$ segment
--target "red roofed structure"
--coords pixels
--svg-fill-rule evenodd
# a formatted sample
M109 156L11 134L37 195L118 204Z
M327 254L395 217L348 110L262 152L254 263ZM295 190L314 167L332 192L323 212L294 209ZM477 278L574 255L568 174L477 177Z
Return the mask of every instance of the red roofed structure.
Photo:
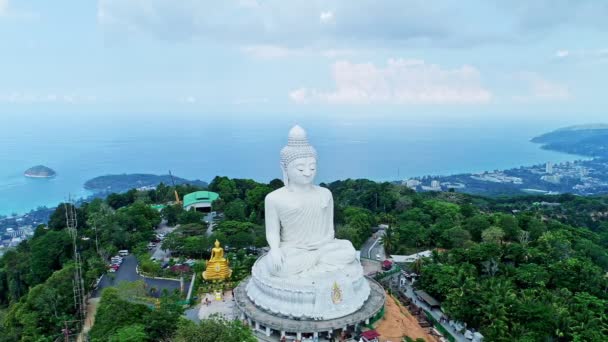
M365 342L376 342L378 341L377 337L381 336L374 330L368 330L370 331L365 331L361 333L361 336Z

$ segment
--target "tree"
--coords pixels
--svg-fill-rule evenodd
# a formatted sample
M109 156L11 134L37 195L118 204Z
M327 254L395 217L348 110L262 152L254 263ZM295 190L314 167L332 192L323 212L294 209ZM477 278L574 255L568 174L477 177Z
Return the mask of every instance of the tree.
M517 241L519 234L520 230L516 216L504 214L499 214L496 220L499 227L503 230L505 234L505 238L511 241Z
M75 210L76 214L77 222L77 228L80 229L84 227L86 223L86 215L85 211L80 208L75 208L73 204L67 203L60 203L55 210L51 215L49 219L48 225L49 229L56 230L63 230L66 226L66 206L71 210Z
M166 221L167 219L167 225L170 226L175 226L178 222L178 218L183 212L184 211L182 205L178 204L173 204L175 205L168 205L164 207L161 211L161 215Z
M201 223L203 219L203 215L202 213L197 211L193 208L189 209L191 210L185 211L181 210L183 211L179 214L177 222L181 225L193 223Z
M482 240L487 243L501 243L504 237L504 232L500 227L492 226L491 227L487 229L482 232Z
M144 325L140 324L133 324L135 325L126 326L122 327L116 331L116 333L112 335L109 339L110 342L143 342L148 341L148 337L145 331Z
M180 321L174 338L174 342L189 342L193 341L202 342L214 342L218 341L227 342L256 342L257 340L250 329L246 327L238 320L229 321L218 317L212 317L208 319L201 320L199 324L189 321L184 320Z
M264 217L264 199L268 193L269 193L273 190L271 187L264 185L256 185L253 189L247 190L246 195L246 203L249 210L251 214L255 213L255 220L251 222L255 222L259 219Z
M209 185L209 190L212 191L217 192L222 199L227 203L232 201L238 197L238 192L235 181L226 177L222 177L216 176Z
M392 228L389 227L389 228L385 230L385 234L382 236L381 241L385 250L387 254L391 254L393 251L394 246L396 241L396 237Z
M441 235L442 243L443 247L448 248L459 248L466 247L471 241L471 237L470 232L466 230L459 227L455 227L450 229L445 230Z
M62 269L53 273L44 283L37 285L30 289L25 299L18 304L11 307L8 317L11 328L18 330L22 340L39 340L45 337L52 336L56 336L63 326L63 321L74 319L75 310L74 305L72 283L74 268L72 264Z
M72 252L72 241L66 230L62 231L47 231L31 241L31 255L30 260L31 270L29 284L36 285L44 282L53 272L62 268L64 262L71 258Z
M225 219L230 220L243 221L247 221L246 210L246 204L242 199L237 199L228 203L225 207L224 211Z
M142 304L132 303L122 299L118 289L114 288L106 288L103 292L96 315L95 323L89 334L92 342L101 342L106 341L117 333L119 329L137 324L143 324L146 315L150 309Z
M272 190L276 190L284 186L284 184L282 180L274 178L269 184L270 188L272 188Z
M489 228L491 224L488 219L485 215L478 214L466 219L464 223L463 228L467 229L470 233L473 240L477 242L481 242L482 238L481 234L485 229Z

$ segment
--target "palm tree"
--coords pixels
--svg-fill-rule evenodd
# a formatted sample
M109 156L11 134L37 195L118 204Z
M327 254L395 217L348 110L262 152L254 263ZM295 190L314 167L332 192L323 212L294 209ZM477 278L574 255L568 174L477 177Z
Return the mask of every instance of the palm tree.
M381 239L381 243L383 244L387 256L393 252L393 248L395 243L395 236L392 228L389 227L389 228L385 230L385 234L383 235Z

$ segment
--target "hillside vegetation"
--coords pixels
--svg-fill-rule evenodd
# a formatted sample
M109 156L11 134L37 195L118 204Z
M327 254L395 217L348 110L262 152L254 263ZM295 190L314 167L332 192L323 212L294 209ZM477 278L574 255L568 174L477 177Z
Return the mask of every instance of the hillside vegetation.
M371 235L373 226L381 223L390 224L383 241L388 253L407 254L427 249L435 250L434 257L410 266L421 274L418 286L441 300L443 308L449 316L481 331L489 341L602 341L608 339L608 278L608 197L546 196L492 199L455 193L415 193L406 187L387 183L351 179L320 185L330 188L334 196L336 237L351 240L358 249ZM167 237L167 243L182 257L207 258L213 239L220 238L228 253L238 249L238 258L244 258L236 273L244 278L252 262L243 251L266 245L264 230L264 196L283 185L279 179L266 184L251 180L216 177L207 189L221 194L213 207L224 214L211 238L205 236L201 216L169 204L160 214L149 206L154 203L166 203L173 199L173 188L162 184L154 190L112 194L104 200L98 199L77 208L79 236L91 238L80 245L87 290L105 268L105 260L119 249L131 249L137 254L143 251L161 217L174 224L179 223L184 227ZM0 263L0 341L52 341L59 337L65 320L73 320L71 241L65 229L64 205L60 205L47 225L38 228L34 237L3 256ZM124 291L105 291L99 309L99 320L91 334L95 341L121 340L123 336L138 336L134 341L156 341L162 339L213 341L220 337L232 341L251 340L250 330L221 320L205 321L198 325L183 321L169 294L155 307L144 305L124 295ZM137 313L138 318L113 319L113 312ZM177 186L180 196L200 188L189 186ZM97 231L101 253L96 253L93 226Z

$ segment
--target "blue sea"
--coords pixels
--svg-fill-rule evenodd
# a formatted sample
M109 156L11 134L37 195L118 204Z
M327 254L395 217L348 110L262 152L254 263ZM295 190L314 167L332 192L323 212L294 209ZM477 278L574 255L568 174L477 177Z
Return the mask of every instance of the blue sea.
M170 169L176 176L207 181L218 175L267 181L281 177L278 152L285 145L287 132L297 122L308 131L309 139L319 152L319 182L353 178L366 178L379 181L403 179L414 176L437 175L500 169L540 163L574 160L576 156L541 150L538 145L528 142L532 137L557 128L540 121L535 123L504 120L477 119L350 117L282 117L235 115L218 116L200 115L98 115L72 115L0 116L0 214L23 213L41 206L53 206L69 197L81 197L89 195L82 185L87 179L106 174L137 173L167 174ZM24 170L40 163L58 171L54 179L30 179L23 176Z

